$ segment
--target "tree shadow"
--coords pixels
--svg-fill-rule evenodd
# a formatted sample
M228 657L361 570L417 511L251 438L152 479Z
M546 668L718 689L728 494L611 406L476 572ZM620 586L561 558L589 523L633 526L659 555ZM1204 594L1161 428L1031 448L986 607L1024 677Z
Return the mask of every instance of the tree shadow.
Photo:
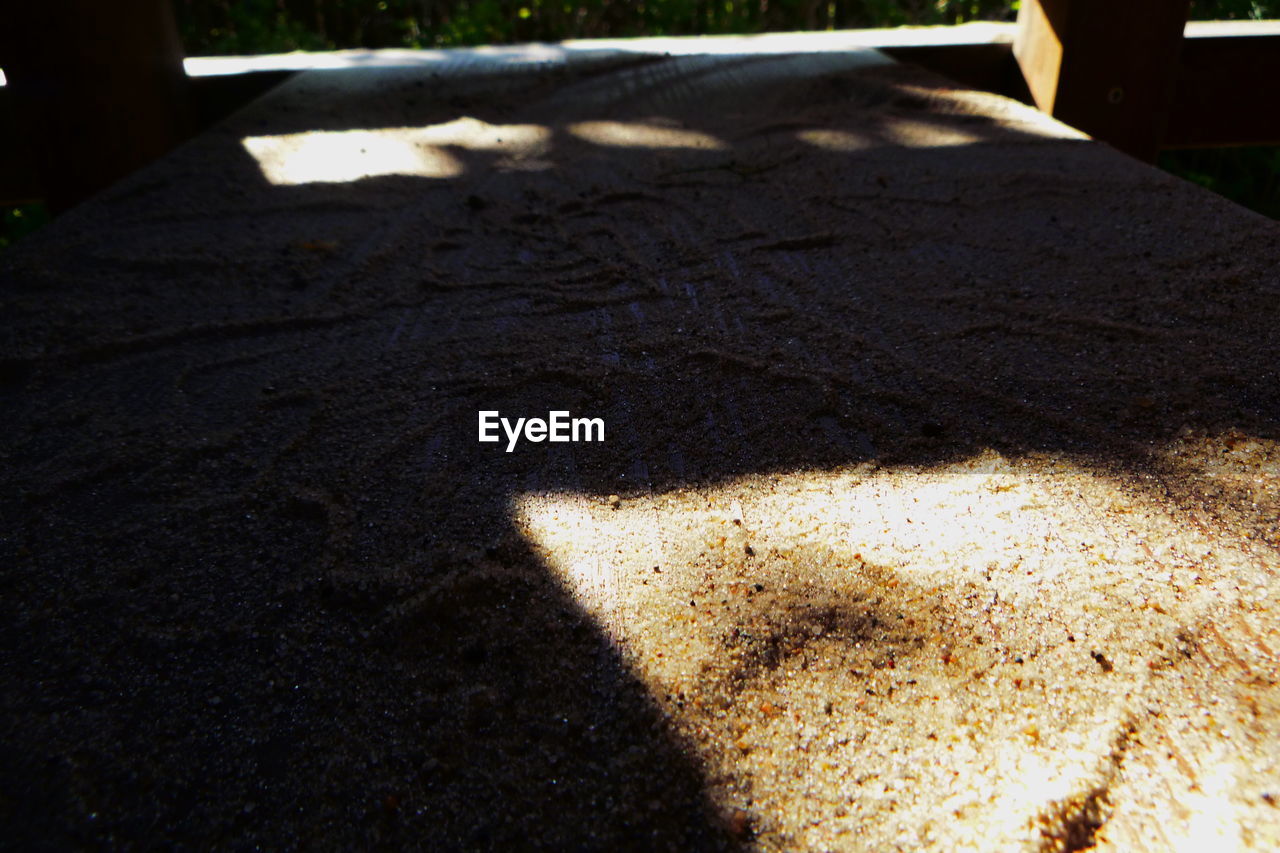
M512 496L547 491L628 498L776 473L877 464L937 467L995 448L1007 455L1052 454L1127 480L1194 493L1202 483L1165 450L1188 437L1277 438L1274 226L1094 144L1064 139L1034 115L903 67L862 68L847 57L606 58L580 66L490 72L374 69L299 78L4 256L6 445L13 460L2 507L10 559L4 577L6 757L0 811L16 844L177 844L698 849L749 844L752 826L706 801L702 768L604 632L552 576L512 523ZM535 148L444 146L461 171L447 180L391 174L350 182L273 186L243 147L244 137L444 124L461 118L546 128ZM559 408L606 421L604 444L521 444L512 452L475 441L480 409L526 418ZM1274 506L1246 489L1218 483L1209 505L1254 525ZM618 123L625 144L600 143L578 124ZM764 670L781 645L750 658Z

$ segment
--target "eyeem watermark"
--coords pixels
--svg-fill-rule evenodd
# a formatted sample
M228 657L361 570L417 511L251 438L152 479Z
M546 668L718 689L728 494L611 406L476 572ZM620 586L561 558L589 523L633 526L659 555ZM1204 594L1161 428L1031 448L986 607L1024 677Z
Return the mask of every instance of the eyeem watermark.
M505 433L507 441L506 452L512 452L521 437L528 441L536 443L544 441L559 442L604 442L604 422L602 418L571 418L569 411L550 411L546 420L539 418L518 418L513 422L495 410L483 410L478 412L478 436L481 443L500 442L499 427Z

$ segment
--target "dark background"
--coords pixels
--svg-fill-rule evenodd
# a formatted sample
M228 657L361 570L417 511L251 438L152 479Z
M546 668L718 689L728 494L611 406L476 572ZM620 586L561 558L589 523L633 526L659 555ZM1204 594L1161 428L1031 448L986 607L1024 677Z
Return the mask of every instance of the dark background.
M712 34L951 24L980 20L1011 21L1017 16L1018 0L640 0L636 2L576 0L173 0L184 51L190 56L311 51L351 48L429 48L587 38ZM1273 218L1280 218L1280 146L1171 151L1161 154L1160 167ZM1280 0L1192 0L1192 20L1280 18ZM0 250L50 220L43 204L9 205L0 210Z

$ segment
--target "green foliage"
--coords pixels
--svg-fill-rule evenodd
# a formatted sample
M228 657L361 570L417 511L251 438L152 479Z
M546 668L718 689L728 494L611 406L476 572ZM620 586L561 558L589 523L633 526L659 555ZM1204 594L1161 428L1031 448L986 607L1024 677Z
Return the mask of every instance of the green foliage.
M175 11L187 53L191 55L216 55L272 53L300 50L323 50L334 46L322 34L298 20L281 0L175 0Z
M1249 19L1258 20L1280 17L1280 4L1274 0L1192 0L1190 14L1191 20L1218 20Z
M631 3L614 0L175 0L175 8L187 52L192 55L277 52L299 49L462 46L478 44L626 36L728 33L960 23L975 20L1012 20L1020 4L1014 0L640 0ZM1280 16L1280 0L1192 0L1193 19L1242 19Z
M429 47L627 36L730 33L956 23L977 19L1012 20L1017 5L1006 0L646 0L624 3L608 0L177 0L176 11L187 52L193 55L225 53L255 53L323 47Z
M50 218L44 204L34 203L32 204L6 206L0 209L0 249L6 248L17 240L47 223Z
M1161 155L1159 165L1167 171L1212 190L1269 217L1280 219L1280 147L1269 146L1168 151Z

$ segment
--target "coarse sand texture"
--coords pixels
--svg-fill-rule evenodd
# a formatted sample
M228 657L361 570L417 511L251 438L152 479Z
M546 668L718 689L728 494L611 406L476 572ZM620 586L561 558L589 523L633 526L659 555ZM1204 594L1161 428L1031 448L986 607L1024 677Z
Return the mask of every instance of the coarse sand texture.
M954 84L827 36L422 52L400 65L306 72L0 256L0 838L17 849L311 849L1264 851L1280 848L1280 226L1100 145L1020 104ZM603 441L478 441L482 411L508 418L598 417Z

